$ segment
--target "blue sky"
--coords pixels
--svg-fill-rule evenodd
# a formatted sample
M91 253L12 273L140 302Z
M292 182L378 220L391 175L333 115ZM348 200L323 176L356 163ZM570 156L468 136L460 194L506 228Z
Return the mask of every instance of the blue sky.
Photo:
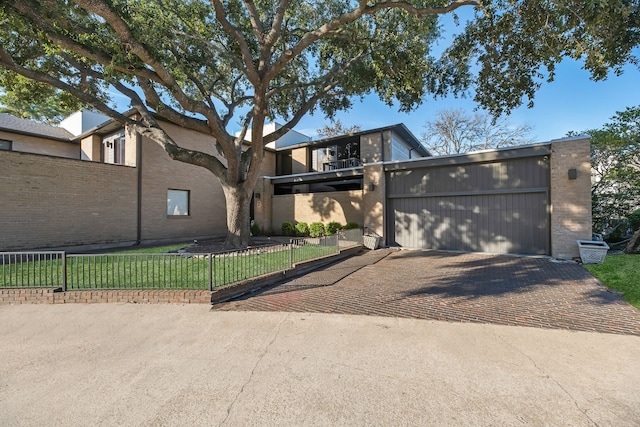
M533 127L531 135L534 141L546 141L563 137L570 131L581 131L600 127L605 123L618 111L622 111L627 107L640 105L640 70L634 66L626 66L624 74L617 76L611 74L607 80L596 82L589 79L589 73L581 68L581 64L572 60L565 60L558 66L555 80L550 83L544 83L535 96L533 108L520 107L511 113L508 120L514 125L526 123ZM365 129L403 123L419 138L427 121L431 120L435 112L444 109L461 109L471 112L478 106L470 99L456 99L452 97L436 100L428 99L415 111L408 113L399 113L397 108L388 107L374 95L365 98L363 102L356 100L351 111L339 113L336 117L346 126L359 125ZM315 116L306 116L295 129L310 136L315 136L315 130L329 122L320 113Z

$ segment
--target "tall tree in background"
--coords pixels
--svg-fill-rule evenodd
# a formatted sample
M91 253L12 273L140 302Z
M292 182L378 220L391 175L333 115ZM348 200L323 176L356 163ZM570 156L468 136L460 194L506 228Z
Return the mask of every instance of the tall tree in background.
M425 130L422 134L422 144L433 154L441 155L458 154L480 150L525 144L531 142L530 135L531 127L525 124L519 125L512 125L506 118L502 117L495 119L487 114L477 113L471 114L459 109L454 110L442 110L438 112L433 120L426 123Z
M593 227L596 232L610 234L619 226L626 224L625 219L636 209L640 208L640 106L635 107L627 107L623 112L618 112L602 128L586 131L591 136L592 192L592 207Z
M345 127L339 119L334 120L336 121L332 121L321 128L317 129L317 134L322 137L331 137L344 135L352 133L360 132L362 128L358 125L346 126Z
M248 244L250 200L264 154L264 146L295 126L304 115L318 109L331 118L337 110L350 108L353 98L375 92L387 103L408 112L428 95L462 94L473 85L475 101L496 116L533 99L534 92L544 80L552 80L555 64L567 56L582 60L594 79L604 79L611 68L618 73L623 65L636 61L631 51L639 44L639 4L625 0L574 2L559 0L541 1L419 0L312 0L303 2L280 0L5 0L0 3L0 68L63 91L161 145L171 158L206 168L219 179L227 201L227 242L235 247ZM454 13L461 7L471 7L476 13L439 59L429 54L432 45L439 38L438 15ZM158 119L213 136L223 158L179 146L160 126ZM134 117L120 113L109 100L114 91L126 96L137 113ZM281 129L264 137L264 121L275 117L286 122ZM249 148L242 143L250 128L251 135ZM480 68L474 76L469 70L478 63ZM242 126L237 138L235 124L239 120Z

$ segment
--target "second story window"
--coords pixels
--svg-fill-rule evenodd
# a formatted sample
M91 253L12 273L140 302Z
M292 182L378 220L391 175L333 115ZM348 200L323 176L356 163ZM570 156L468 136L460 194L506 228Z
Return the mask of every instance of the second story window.
M0 150L11 151L12 149L12 141L8 140L0 139Z
M125 139L124 132L121 131L117 133L109 135L103 138L103 159L104 163L117 164L125 164Z

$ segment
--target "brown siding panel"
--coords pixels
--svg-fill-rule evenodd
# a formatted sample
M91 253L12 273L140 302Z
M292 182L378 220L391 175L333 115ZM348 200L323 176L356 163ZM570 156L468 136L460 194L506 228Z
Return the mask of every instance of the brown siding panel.
M397 245L415 248L505 253L549 254L549 170L547 158L542 157L501 160L497 162L443 166L389 172L389 211L393 226L389 229Z

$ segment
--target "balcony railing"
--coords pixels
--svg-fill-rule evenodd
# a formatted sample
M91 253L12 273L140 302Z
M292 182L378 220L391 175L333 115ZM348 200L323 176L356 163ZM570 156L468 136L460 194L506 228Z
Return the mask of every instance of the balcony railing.
M343 159L333 161L325 162L323 164L323 171L327 171L339 169L353 168L362 166L362 161L358 158L349 158Z

